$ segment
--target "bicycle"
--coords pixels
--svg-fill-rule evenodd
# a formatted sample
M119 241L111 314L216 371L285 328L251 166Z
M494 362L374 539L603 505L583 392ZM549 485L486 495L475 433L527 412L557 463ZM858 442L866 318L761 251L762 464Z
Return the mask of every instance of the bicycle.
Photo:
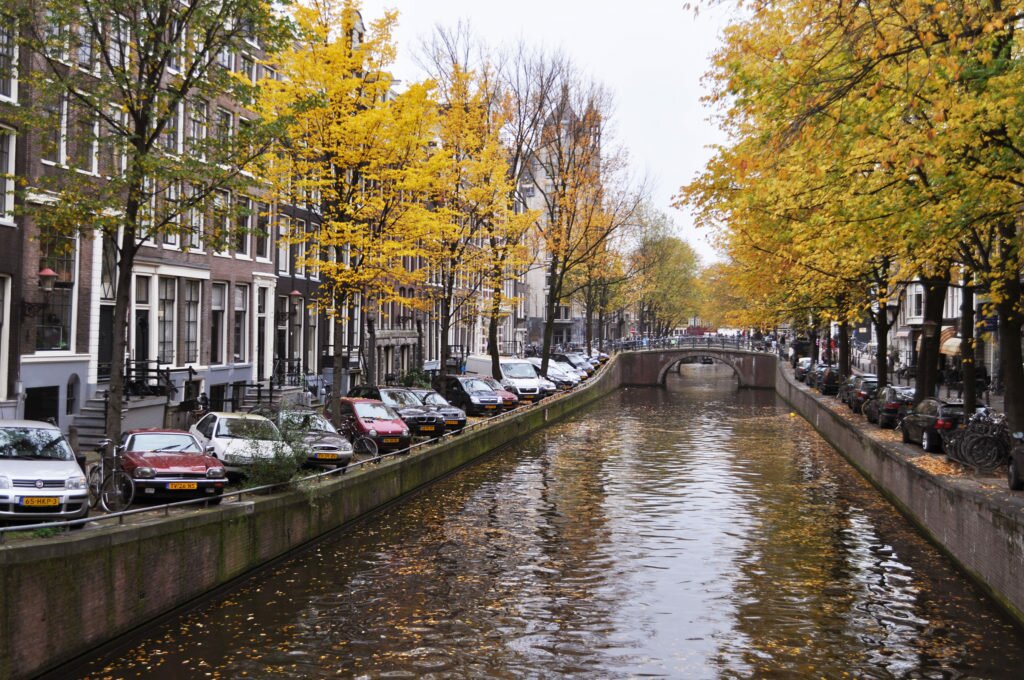
M107 452L111 449L111 440L102 440L97 450L100 452L100 462L92 465L89 470L88 477L89 503L93 509L98 503L106 512L119 512L128 508L134 499L135 487L134 482L129 474L122 469L118 449L114 446L112 455L108 456Z

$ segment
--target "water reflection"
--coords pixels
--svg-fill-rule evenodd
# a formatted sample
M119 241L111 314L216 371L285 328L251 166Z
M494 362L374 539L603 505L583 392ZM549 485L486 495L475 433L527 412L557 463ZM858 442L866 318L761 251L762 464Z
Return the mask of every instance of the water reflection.
M433 487L430 491L267 573L220 601L179 620L109 664L97 661L90 668L94 677L335 677L635 677L645 675L664 677L1016 677L1024 661L1024 637L928 545L803 422L790 416L771 392L737 391L729 374L712 367L693 367L664 390L623 390L580 415Z

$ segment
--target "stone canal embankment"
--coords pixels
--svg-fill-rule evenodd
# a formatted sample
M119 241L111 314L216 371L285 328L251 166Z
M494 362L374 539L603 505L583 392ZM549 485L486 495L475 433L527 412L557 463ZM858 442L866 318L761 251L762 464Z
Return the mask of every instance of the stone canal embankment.
M919 464L937 457L911 445L884 441L870 435L879 428L860 421L852 422L830 408L828 400L795 380L788 367L780 362L777 377L777 390L784 399L921 530L1020 622L1024 625L1024 494L1009 492L1004 479L980 479L967 475L934 474Z
M14 543L0 548L0 678L31 677L54 668L177 609L318 538L407 495L470 462L530 434L619 388L619 366L614 360L586 386L501 417L438 444L364 467L313 486L268 496L246 496L242 502L225 503L217 508L169 517L156 516L142 523L76 532L60 537Z

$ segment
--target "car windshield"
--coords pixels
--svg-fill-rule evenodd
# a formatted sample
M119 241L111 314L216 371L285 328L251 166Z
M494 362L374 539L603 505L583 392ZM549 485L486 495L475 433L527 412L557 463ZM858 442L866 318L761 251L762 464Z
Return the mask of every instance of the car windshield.
M482 391L487 392L492 392L494 391L488 383L484 379L480 378L481 379L471 379L463 381L463 385L466 390L470 392L478 392ZM493 381L493 378L489 379Z
M503 374L506 378L519 379L536 379L537 373L532 365L524 362L519 362L511 363L501 363L501 369Z
M502 386L497 380L492 377L482 377L477 380L484 383L491 391L505 390Z
M450 404L439 394L435 392L427 392L425 393L419 393L418 396L424 404L438 406L450 406Z
M367 402L358 402L354 404L355 411L359 418L366 420L378 419L387 420L393 420L398 417L389 407L381 403Z
M316 413L290 412L285 412L280 417L280 422L283 427L293 428L305 431L327 432L337 434L337 431L331 423L322 416Z
M194 453L201 453L202 449L193 437L187 434L181 433L141 433L128 436L125 446L125 451L148 451Z
M74 454L70 447L59 430L46 428L20 427L2 427L0 431L0 457L5 458L66 460L74 460Z
M254 440L275 441L280 441L280 434L276 427L271 421L261 418L223 418L218 423L215 436L225 438L238 438Z
M422 406L422 404L416 396L412 392L404 390L381 390L382 400L389 405L405 407L411 407Z

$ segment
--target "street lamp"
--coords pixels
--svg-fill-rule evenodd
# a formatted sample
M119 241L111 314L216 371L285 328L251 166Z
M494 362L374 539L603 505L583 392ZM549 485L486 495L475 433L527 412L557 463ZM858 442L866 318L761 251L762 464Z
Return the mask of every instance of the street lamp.
M930 339L936 337L937 329L937 323L933 321L929 320L922 323L922 332L925 338Z
M50 296L54 290L58 275L55 271L48 267L45 267L37 273L38 281L38 288L43 294L43 300L40 302L32 302L22 299L22 315L25 317L34 317L47 308L49 304Z

